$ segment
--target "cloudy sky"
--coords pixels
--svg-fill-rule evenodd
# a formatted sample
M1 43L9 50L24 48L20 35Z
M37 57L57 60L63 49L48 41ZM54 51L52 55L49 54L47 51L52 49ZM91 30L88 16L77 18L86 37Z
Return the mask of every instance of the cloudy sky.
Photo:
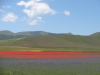
M0 31L3 30L9 30L13 32L28 31L44 31L56 33L70 33L68 32L78 35L88 35L96 32L100 32L100 0L0 0Z

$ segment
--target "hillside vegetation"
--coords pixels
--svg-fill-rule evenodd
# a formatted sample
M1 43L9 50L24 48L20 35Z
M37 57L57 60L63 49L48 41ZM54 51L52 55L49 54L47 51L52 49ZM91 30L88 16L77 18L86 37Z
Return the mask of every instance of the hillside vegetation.
M4 31L0 31L0 40L6 40L11 39L20 38L32 36L36 36L49 35L59 35L57 33L53 33L42 31L27 31L14 33L10 31L6 30L2 30ZM73 35L70 33L65 33L68 35ZM63 33L60 34L64 34L64 33Z
M73 49L81 49L79 48L84 49L90 50L88 49L92 50L90 49L96 49L100 51L100 37L99 33L95 33L89 36L74 35L70 34L56 34L50 33L39 31L35 32L22 32L16 33L17 35L14 34L12 35L11 36L12 32L8 32L11 34L7 35L3 36L5 37L2 39L6 38L5 39L7 38L9 40L4 40L0 40L0 46L3 47L7 47L8 49L8 47L27 48L25 47L30 48L46 48L50 49L54 48L53 49L55 48L59 50L60 49L67 49L65 48L70 49L70 48ZM8 37L15 36L22 36L24 37L11 38L11 39L5 36L10 36ZM3 35L2 32L0 32L0 35ZM6 32L8 31L3 31Z
M42 31L27 31L14 33L10 31L4 30L2 31L0 31L0 40L4 40L11 39L20 38L32 36L36 36L47 35L53 35L53 33L46 32Z
M88 48L92 47L95 48L99 48L100 44L100 39L98 37L86 36L72 35L46 35L42 36L33 36L25 38L14 39L8 40L1 40L0 43L1 46L17 46L26 47L39 48L37 47L42 48L46 47L47 48L56 47L60 48L58 47L79 47Z

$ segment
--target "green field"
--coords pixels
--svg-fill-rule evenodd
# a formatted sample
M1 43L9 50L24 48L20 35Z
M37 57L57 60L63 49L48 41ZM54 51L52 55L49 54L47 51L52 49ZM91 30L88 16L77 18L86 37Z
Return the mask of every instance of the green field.
M24 63L10 64L5 63L7 64L5 64L4 63L0 64L1 66L2 64L0 71L0 75L100 75L100 63Z
M14 51L18 50L16 51L20 50L24 51L22 50L26 51L24 50L29 51L37 51L35 50L40 51L74 51L87 52L100 52L100 49L98 48L76 48L78 47L70 48L34 48L22 47L8 46L0 46L0 51Z

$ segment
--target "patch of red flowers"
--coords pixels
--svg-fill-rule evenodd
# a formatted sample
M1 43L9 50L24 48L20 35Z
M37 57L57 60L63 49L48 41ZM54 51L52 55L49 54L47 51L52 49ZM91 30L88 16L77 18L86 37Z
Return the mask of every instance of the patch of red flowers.
M68 58L66 59L71 58L100 58L100 52L68 52L64 51L66 52L62 51L53 51L55 52L51 51L38 51L40 52L36 51L0 51L0 57L7 58L14 58L27 59L31 58L32 59L59 59Z

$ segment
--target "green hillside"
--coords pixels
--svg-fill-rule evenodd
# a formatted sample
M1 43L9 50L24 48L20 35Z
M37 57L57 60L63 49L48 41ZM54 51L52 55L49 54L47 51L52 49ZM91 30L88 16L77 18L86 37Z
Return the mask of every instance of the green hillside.
M91 36L100 36L100 32L97 32L90 35Z
M15 34L13 32L6 30L2 30L4 31L0 31L0 34L5 35L10 35L14 36Z
M62 34L70 35L74 35L70 33L59 33L61 34L47 32L43 31L26 31L14 33L10 31L6 30L2 30L4 31L0 31L0 40L6 40L11 39L20 38L32 36L36 36L49 35L64 35Z
M34 36L47 35L52 34L52 33L41 31L27 31L23 32L19 32L14 34L19 35L30 36Z
M0 41L0 45L3 46L3 45L6 46L6 45L9 46L7 45L12 46L20 46L25 47L40 48L44 47L48 48L55 47L55 48L59 47L57 48L61 47L59 48L64 47L78 47L89 48L93 47L91 48L99 48L100 44L100 39L96 37L87 36L73 35L45 35L43 36L33 36L25 38L17 39L6 40L2 40Z
M47 48L47 49L52 50L63 50L61 49L66 50L66 49L69 50L79 50L77 49L86 50L96 50L100 51L100 37L99 35L95 35L93 34L89 36L74 35L70 34L53 34L45 32L39 31L35 32L20 32L21 36L27 34L25 35L28 37L26 37L24 36L19 38L17 37L18 38L13 38L12 40L12 38L8 40L0 40L0 46L4 49L3 47L7 47L6 48L10 47L17 48L15 47L20 48L24 48L25 50L25 48L29 49L29 48L31 49L36 48L34 49L38 48L36 49L40 48L43 49L43 50ZM28 36L27 35L28 35L30 34L30 36ZM35 35L33 36L32 37L31 35ZM6 38L5 36L4 38Z
M6 40L11 39L20 38L32 36L36 36L49 35L55 35L52 33L41 31L27 31L14 33L10 31L6 30L2 30L4 31L0 31L0 40Z

